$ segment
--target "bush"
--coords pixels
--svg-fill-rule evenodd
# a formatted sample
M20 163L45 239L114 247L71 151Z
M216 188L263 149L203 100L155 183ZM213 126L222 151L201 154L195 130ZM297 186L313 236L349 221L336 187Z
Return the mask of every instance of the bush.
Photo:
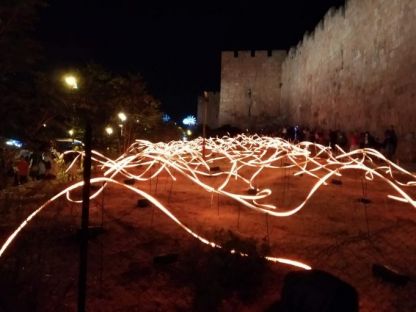
M249 302L256 298L261 291L264 278L269 269L265 260L261 255L264 253L258 249L266 249L262 246L258 247L257 241L253 239L244 239L229 231L221 231L215 233L215 241L219 242L223 247L223 249L207 247L200 244L190 251L185 268L186 272L185 275L189 278L189 282L194 289L195 294L194 299L194 310L201 311L209 311L216 310L223 300L235 296L245 303ZM244 257L237 253L233 254L229 252L233 249L249 254L249 257Z

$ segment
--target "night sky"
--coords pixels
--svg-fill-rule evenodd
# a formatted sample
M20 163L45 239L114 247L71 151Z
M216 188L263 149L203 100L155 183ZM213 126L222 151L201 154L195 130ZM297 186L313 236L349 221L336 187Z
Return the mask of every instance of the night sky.
M39 36L43 43L49 67L73 67L89 62L98 63L115 72L140 72L147 82L150 90L162 103L162 109L176 119L182 118L187 114L196 114L197 96L204 90L220 91L220 54L221 50L280 49L288 49L298 43L306 30L311 32L330 7L343 5L345 0L302 0L250 1L246 0L226 1L215 0L186 2L180 1L161 1L121 0L117 1L89 0L51 0L48 7L42 10L37 30Z

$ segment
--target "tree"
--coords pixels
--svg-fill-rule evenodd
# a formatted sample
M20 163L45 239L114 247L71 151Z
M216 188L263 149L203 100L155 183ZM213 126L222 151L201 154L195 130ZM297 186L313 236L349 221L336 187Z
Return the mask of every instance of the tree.
M145 82L140 74L129 74L122 76L117 76L112 79L111 84L113 92L110 102L110 106L116 109L116 112L124 112L127 116L127 120L122 125L125 129L123 137L123 145L125 149L131 142L134 138L141 137L141 138L145 137L147 133L153 130L161 124L161 119L162 115L159 109L159 103L147 90ZM116 113L110 121L115 122Z
M81 116L87 114L90 118L94 127L97 141L102 137L106 125L118 126L117 114L120 110L129 115L125 125L125 133L129 135L124 137L127 143L142 132L151 129L160 121L159 103L148 91L142 77L138 74L128 74L120 75L112 73L97 64L88 64L73 72L79 78L79 89L71 90L65 87L62 80L63 72L47 72L36 70L41 58L41 45L34 39L33 32L38 16L39 9L46 5L46 0L3 0L0 5L0 113L3 118L0 128L0 136L16 137L28 140L48 140L58 136L66 136L69 129L75 129L77 134L81 139L83 126Z
M66 88L62 80L64 72L43 75L39 81L38 89L41 94L42 101L38 104L42 111L41 118L37 123L37 129L42 130L41 126L48 118L50 124L59 123L61 127L60 133L64 133L71 129L75 129L75 136L82 138L83 125L82 120L82 115L88 115L94 130L94 141L100 145L105 135L104 129L110 125L115 131L115 135L121 135L119 124L123 125L122 145L127 145L137 136L143 137L144 133L156 127L161 121L161 114L159 110L159 102L149 93L144 80L139 74L126 74L122 75L112 73L97 64L88 64L71 73L78 79L78 86L76 90ZM122 123L117 116L120 111L127 115L127 120ZM54 125L54 129L59 128Z

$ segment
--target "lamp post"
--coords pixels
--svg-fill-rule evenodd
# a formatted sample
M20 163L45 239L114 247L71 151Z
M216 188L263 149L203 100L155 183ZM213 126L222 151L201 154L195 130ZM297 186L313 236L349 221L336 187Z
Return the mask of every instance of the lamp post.
M123 112L119 112L118 115L119 120L120 118L121 123L119 124L120 130L120 138L119 142L122 140L123 144L122 146L123 146L122 150L124 151L125 146L124 145L125 145L123 126L124 128L124 123L127 119L127 115ZM121 153L121 144L119 143L120 149L120 153Z
M87 113L84 114L85 130L85 135L84 139L85 143L85 155L83 165L83 177L82 206L81 228L80 235L80 259L79 268L78 291L78 312L84 312L86 304L86 291L87 271L88 249L88 237L89 215L90 180L91 176L91 128ZM76 77L72 75L66 75L64 78L66 85L70 88L74 90L78 89L78 86Z
M70 89L73 90L77 90L78 88L77 79L74 75L70 74L68 74L63 77L63 81L64 80L66 86ZM72 126L76 125L75 124L75 104L73 101L72 123ZM73 139L74 130L72 129L68 131L68 132Z
M70 129L68 132L68 133L72 140L72 144L74 144L74 133L75 133L74 129Z
M207 115L208 97L208 92L206 91L204 91L204 107L203 124L203 139L202 154L204 161L205 159L205 151L206 131Z
M112 149L111 146L112 146L111 142L112 143L111 137L114 132L113 128L111 126L107 126L105 129L105 133L107 134L106 143L107 147L107 151L109 151L109 153Z

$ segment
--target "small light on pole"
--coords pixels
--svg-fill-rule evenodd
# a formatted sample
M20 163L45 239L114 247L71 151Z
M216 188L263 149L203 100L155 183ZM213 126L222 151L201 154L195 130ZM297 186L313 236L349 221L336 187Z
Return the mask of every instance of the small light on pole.
M127 119L127 115L123 112L119 112L118 115L119 120L120 118L121 124L119 124L120 130L120 142L123 138L123 148L124 150L125 141L124 139L123 124ZM121 143L120 146L121 148Z
M71 128L68 132L68 134L72 137L74 134L74 130L72 129Z

